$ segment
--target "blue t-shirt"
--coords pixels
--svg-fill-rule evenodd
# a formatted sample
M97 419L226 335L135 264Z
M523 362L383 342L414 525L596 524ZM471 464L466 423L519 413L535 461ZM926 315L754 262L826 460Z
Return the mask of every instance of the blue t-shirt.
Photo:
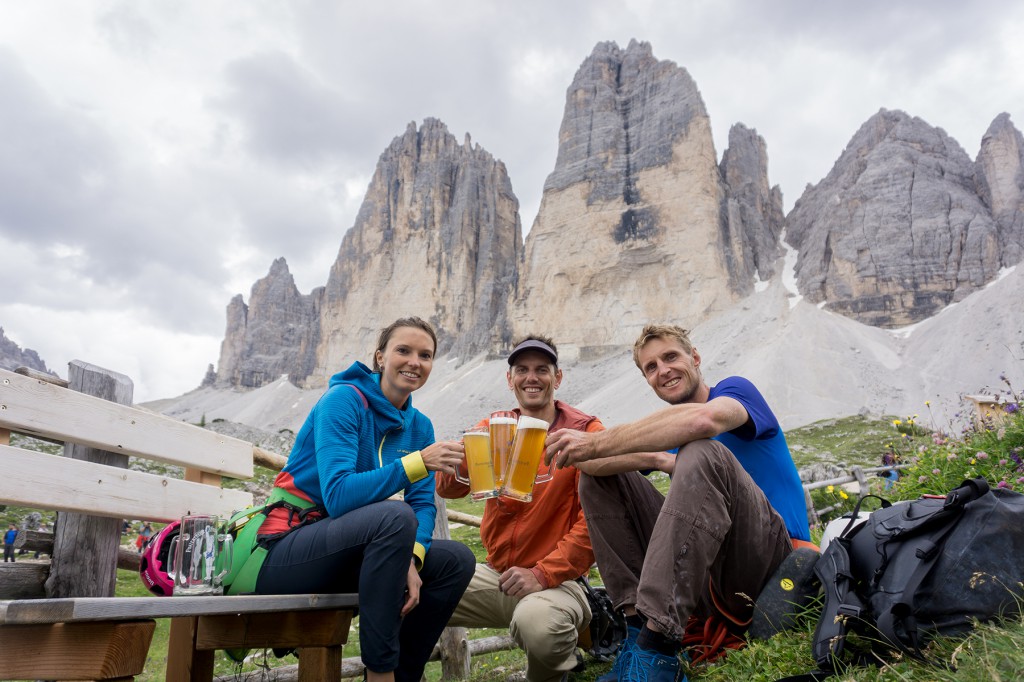
M18 531L14 529L10 529L5 532L4 540L4 544L9 545L13 545L15 541Z
M722 396L736 399L745 409L750 418L743 426L713 438L727 446L783 519L791 538L810 541L810 535L803 487L782 430L775 416L756 387L747 379L734 376L724 379L710 389L709 401Z

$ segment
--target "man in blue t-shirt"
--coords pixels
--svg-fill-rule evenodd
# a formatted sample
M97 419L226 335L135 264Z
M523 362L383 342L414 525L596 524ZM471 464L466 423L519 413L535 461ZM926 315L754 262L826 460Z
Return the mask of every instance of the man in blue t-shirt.
M709 388L700 371L701 357L690 341L686 330L673 325L647 325L634 345L634 360L654 392L671 406L637 421L594 434L560 431L548 435L546 458L561 466L584 463L580 494L600 573L616 607L625 610L629 634L611 672L600 681L644 679L653 682L674 680L679 668L677 654L691 618L739 636L751 621L754 600L797 541L810 540L802 486L779 423L759 391L746 378L730 377ZM658 469L672 476L668 494L663 497L640 472Z

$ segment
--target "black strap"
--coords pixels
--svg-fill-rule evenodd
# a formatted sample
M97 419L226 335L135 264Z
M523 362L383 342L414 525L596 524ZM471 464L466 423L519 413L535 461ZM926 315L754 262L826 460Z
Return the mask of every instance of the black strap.
M942 550L943 545L962 517L967 504L990 492L986 479L964 480L961 486L949 493L943 507L915 530L929 529L939 524L947 524L931 541L917 549L915 556L920 562L909 577L901 594L888 611L878 615L877 624L879 631L892 643L908 654L922 661L928 661L921 650L917 622L914 616L914 606L919 588L932 569ZM896 623L902 623L903 628L911 642L911 647L905 646L895 632ZM903 541L908 537L895 537L892 541Z

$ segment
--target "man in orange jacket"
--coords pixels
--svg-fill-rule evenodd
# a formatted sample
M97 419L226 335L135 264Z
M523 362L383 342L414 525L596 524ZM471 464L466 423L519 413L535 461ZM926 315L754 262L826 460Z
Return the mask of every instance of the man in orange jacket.
M487 563L477 565L476 572L448 625L465 627L508 627L511 635L527 655L527 682L556 682L567 678L567 672L576 665L577 634L590 623L591 613L585 592L576 579L587 574L595 560L578 493L580 470L572 467L557 470L551 480L535 485L532 501L528 503L504 497L486 499L480 536L487 553ZM508 358L507 382L518 403L517 413L549 422L549 432L565 428L583 431L596 431L605 429L599 420L553 398L563 377L554 343L548 338L531 335L515 346ZM469 493L469 487L450 474L436 474L437 493L446 498L459 498Z

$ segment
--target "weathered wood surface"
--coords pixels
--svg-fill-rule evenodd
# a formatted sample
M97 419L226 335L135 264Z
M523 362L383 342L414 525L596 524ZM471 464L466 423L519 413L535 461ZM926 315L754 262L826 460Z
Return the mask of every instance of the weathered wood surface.
M104 623L85 623L5 628L0 639L0 679L97 680L128 679L143 672L155 625L152 619L132 622ZM40 641L48 645L40 649Z
M24 366L20 366L13 371L16 373L34 379L59 386L65 388L69 386L69 382L59 377Z
M45 581L49 573L49 563L22 562L0 564L0 599L33 599L45 596Z
M440 656L442 667L442 680L461 680L468 679L470 674L470 657L468 653L467 636L466 627L446 627L443 631L438 643L441 652ZM435 539L451 540L446 504L445 499L435 494L435 503L437 510L433 535Z
M302 594L298 595L259 595L213 596L79 598L0 601L0 624L17 625L114 620L133 618L141 619L250 613L284 612L298 610L352 609L358 605L357 594Z
M190 511L227 515L252 504L252 494L241 490L228 489L127 469L119 469L98 463L82 461L0 445L0 459L3 463L4 474L0 479L0 503L102 516L112 520L108 529L115 540L119 540L122 519L141 519L166 522L178 519Z
M296 682L298 678L298 669L296 665L287 665L274 668L243 673L237 677L234 675L217 677L214 682ZM510 635L499 635L468 641L468 652L470 656L480 655L513 649L518 647ZM351 657L341 660L341 679L349 679L353 678L362 679L364 665L359 657ZM440 659L440 648L436 646L429 660L435 661Z
M86 508L57 514L50 570L45 586L47 597L110 597L114 595L116 576L116 559L119 546L121 519L93 515L96 510L108 506L96 500ZM92 482L89 478L67 479L68 470L101 468L98 483L120 480L128 473L128 456L109 446L108 442L99 448L77 442L68 442L65 446L64 457L34 473L20 469L17 477L39 502L42 491L61 502L69 498L81 500L74 492L87 481ZM69 390L28 379L36 387L42 387L49 393L120 409L132 403L133 383L126 376L79 361L72 361L69 365ZM31 407L20 401L27 396L23 393L1 413L32 413L41 406ZM82 415L57 412L66 425L90 413ZM36 460L44 456L22 451L14 461ZM46 480L51 481L52 488L48 488ZM56 405L48 404L50 410Z
M184 467L193 467L236 478L250 478L253 473L253 453L252 444L127 404L114 405L108 400L67 389L0 369L0 403L7 405L7 409L0 411L0 427L17 432L75 442L102 450L113 446L117 452ZM71 365L90 367L87 363L74 361Z
M45 582L50 570L50 562L48 558L41 561L22 561L0 564L0 600L17 599L36 599L45 598ZM134 550L120 547L117 557L117 568L138 573L141 555ZM48 555L52 548L52 540L47 544L42 545L39 550ZM29 551L35 551L36 546L32 546Z

